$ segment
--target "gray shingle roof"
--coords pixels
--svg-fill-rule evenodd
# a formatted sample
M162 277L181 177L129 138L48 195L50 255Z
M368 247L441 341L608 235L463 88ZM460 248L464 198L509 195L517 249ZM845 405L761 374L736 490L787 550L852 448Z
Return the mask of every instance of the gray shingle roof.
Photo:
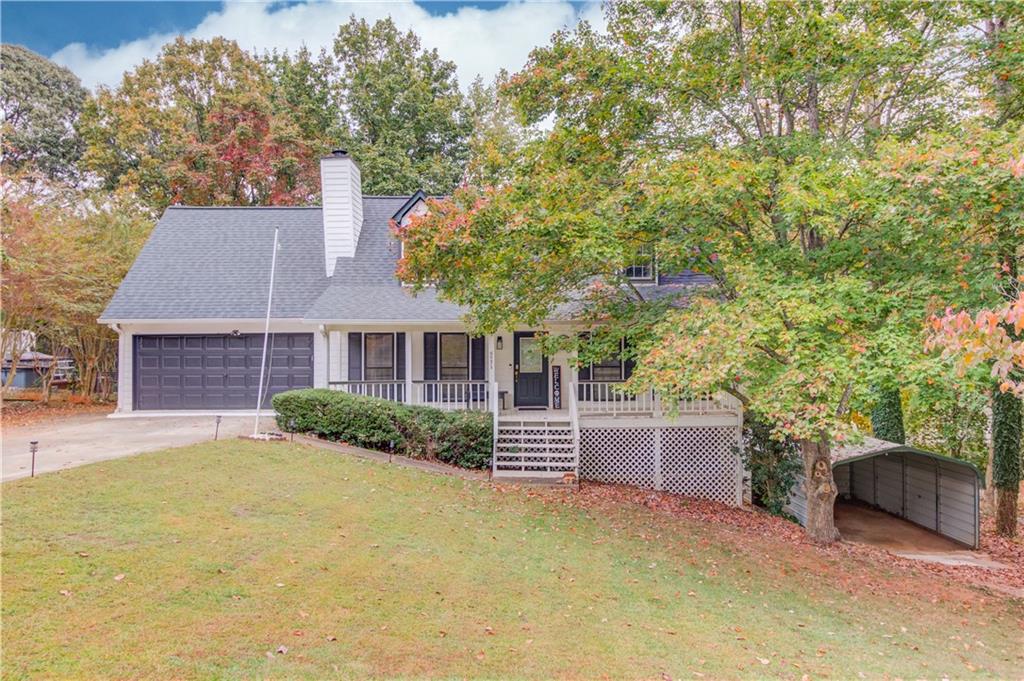
M322 216L321 208L227 208L169 207L103 314L101 322L167 319L262 319L265 313L274 226L281 228L272 314L274 318L301 318L311 322L362 320L458 321L466 310L440 299L431 288L417 293L399 283L394 274L401 246L390 231L390 218L407 203L410 197L363 197L363 223L355 257L338 258L332 279L325 277ZM641 285L647 296L682 295L692 286L711 283L707 276L686 272L670 277L662 276L657 284ZM572 305L566 305L557 316L571 316Z
M193 318L262 319L265 315L274 227L281 228L272 313L273 318L301 318L308 307L326 287L321 209L317 208L205 208L176 206L167 209L101 317L100 322L126 321L134 319L189 319Z
M456 305L438 300L435 290L425 290L414 295L412 289L401 285L394 273L401 253L400 243L391 232L389 219L407 203L407 198L381 197L364 197L363 212L364 219L355 256L338 258L330 284L304 313L307 320L320 322L345 319L358 320L418 320L427 321L458 320L464 311Z

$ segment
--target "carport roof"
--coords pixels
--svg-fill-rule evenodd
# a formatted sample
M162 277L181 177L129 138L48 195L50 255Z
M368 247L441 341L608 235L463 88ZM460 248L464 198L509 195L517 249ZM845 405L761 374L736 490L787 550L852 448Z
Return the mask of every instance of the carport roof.
M872 437L865 437L862 442L833 448L831 453L833 466L854 461L897 452L909 452L963 466L972 469L984 485L982 474L975 465L966 461L908 445L896 443Z

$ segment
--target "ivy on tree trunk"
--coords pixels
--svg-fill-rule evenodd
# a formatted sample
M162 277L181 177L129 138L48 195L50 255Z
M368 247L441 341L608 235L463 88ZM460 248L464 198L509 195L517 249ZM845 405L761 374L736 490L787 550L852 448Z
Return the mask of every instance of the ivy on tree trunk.
M996 493L996 530L1001 536L1011 537L1016 535L1018 496L1021 477L1021 461L1022 415L1021 400L1009 392L1000 391L998 386L993 393L993 482Z
M873 435L878 438L900 444L905 444L905 433L901 398L899 389L888 389L879 391L879 398L871 414L871 422Z

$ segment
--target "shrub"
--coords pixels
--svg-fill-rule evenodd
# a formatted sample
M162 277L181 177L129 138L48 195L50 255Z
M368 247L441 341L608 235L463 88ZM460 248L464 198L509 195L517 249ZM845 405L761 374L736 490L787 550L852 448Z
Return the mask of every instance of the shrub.
M788 495L796 480L797 475L802 469L802 463L797 444L789 439L780 441L772 436L770 426L748 414L744 429L744 441L743 456L745 466L750 470L753 502L767 509L772 515L787 516L783 508L788 500Z
M366 448L398 452L416 458L434 459L454 465L470 468L484 468L490 463L492 451L492 416L487 412L445 411L425 406L414 406L324 389L285 391L274 396L273 405L277 413L277 425L282 431L305 433Z

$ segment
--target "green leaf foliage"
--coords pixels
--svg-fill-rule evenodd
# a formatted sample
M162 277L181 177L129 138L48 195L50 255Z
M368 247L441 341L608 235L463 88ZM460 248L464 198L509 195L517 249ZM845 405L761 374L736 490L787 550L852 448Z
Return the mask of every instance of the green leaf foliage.
M904 427L902 401L899 389L878 390L878 399L871 413L872 434L877 438L896 443L905 444L906 438Z
M344 146L360 164L364 193L406 195L421 189L430 194L449 193L461 178L468 151L467 143L472 127L472 118L464 96L459 89L453 62L442 59L436 50L423 50L420 40L412 31L401 33L389 16L372 24L355 17L340 27L333 46L341 74L340 86L343 94Z
M72 72L21 46L5 44L0 47L0 68L4 76L0 80L0 109L2 113L2 162L6 173L32 166L52 179L74 180L80 175L76 165L83 151L83 142L75 128L87 94L80 81Z
M448 411L422 406L410 406L389 401L323 389L284 391L272 397L278 425L283 431L307 433L326 439L377 450L398 452L411 457L432 459L467 468L485 468L491 463L493 419L489 413Z
M773 426L753 417L748 413L744 425L744 443L742 454L745 468L750 471L753 502L762 506L774 515L785 516L784 506L788 503L789 494L803 466L798 445L793 440L772 437Z

